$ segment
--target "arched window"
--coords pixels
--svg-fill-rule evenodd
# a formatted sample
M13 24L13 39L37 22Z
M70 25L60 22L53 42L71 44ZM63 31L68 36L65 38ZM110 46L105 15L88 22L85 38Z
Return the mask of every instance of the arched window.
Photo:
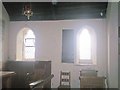
M35 60L35 36L32 30L28 28L26 28L22 29L18 34L17 39L17 47L16 56L16 60L20 61L23 60Z
M35 38L34 33L30 30L29 29L24 38L24 58L27 59L34 59L35 57Z
M82 31L79 36L79 59L81 59L90 60L91 58L91 37L87 29L86 29Z
M96 38L94 34L88 29L84 28L85 29L80 30L77 35L77 63L85 65L84 64L86 65L91 64L89 65L94 64L96 64Z

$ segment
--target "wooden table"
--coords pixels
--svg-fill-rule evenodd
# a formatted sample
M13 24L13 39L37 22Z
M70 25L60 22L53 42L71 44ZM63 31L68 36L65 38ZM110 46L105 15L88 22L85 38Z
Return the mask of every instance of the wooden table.
M15 72L9 71L0 71L0 78L2 81L2 88L11 88L11 79L15 74Z

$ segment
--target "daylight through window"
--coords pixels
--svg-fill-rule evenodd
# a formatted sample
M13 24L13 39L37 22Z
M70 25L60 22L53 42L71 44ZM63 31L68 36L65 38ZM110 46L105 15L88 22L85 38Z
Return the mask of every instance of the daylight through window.
M89 33L87 29L84 29L79 35L79 42L78 40L79 44L79 53L80 51L79 55L79 59L81 59L90 60L91 58L91 38Z
M18 33L17 37L16 48L16 59L17 61L30 60L35 60L35 36L32 30L28 28L24 28Z
M32 31L30 29L25 36L24 39L24 55L25 59L34 59L35 57L35 37Z
M80 64L84 64L82 65L86 64L85 65L91 64L95 64L96 62L95 63L96 57L96 39L95 35L91 32L90 31L90 30L85 28L81 30L80 30L77 35L77 63Z

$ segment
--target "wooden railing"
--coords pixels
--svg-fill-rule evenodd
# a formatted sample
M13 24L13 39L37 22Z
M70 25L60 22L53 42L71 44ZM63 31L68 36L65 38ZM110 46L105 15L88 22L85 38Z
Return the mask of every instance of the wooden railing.
M44 88L44 84L45 86L49 81L50 83L51 79L55 76L53 74L51 75L46 78L45 79L36 81L29 84L29 85L32 90L36 88Z

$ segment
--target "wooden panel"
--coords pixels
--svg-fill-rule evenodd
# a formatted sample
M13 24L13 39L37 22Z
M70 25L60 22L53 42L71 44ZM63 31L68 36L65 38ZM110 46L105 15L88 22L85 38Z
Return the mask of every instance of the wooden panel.
M88 77L93 76L97 76L98 73L97 72L99 71L95 70L89 70L85 69L87 70L80 70L80 76L90 76Z
M80 77L80 88L105 88L106 87L105 82L105 77L86 77L82 76L84 77Z
M13 76L14 78L15 73L13 72L1 71L0 74L0 79L2 76L2 88L11 88L11 81Z
M15 88L24 88L28 86L26 83L27 75L27 73L33 73L37 67L37 69L44 67L43 66L45 65L46 66L45 73L45 77L49 76L50 74L51 76L51 61L8 61L6 64L6 70L13 71L15 71L16 75L17 76L13 78L12 87ZM51 84L47 85L50 87Z

